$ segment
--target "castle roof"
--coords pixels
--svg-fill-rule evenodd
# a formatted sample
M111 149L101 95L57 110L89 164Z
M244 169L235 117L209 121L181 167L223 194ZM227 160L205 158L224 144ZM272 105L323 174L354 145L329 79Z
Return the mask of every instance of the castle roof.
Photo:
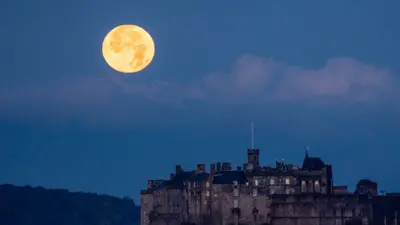
M321 158L317 157L309 157L308 152L307 150L303 163L303 169L314 170L320 170L324 168L325 167L325 163L323 162Z
M193 172L191 171L184 171L177 174L171 179L161 183L154 189L180 189L184 187L184 182L188 180L193 174Z
M192 174L193 175L189 177L188 180L188 181L195 182L200 182L204 181L208 178L209 174L210 173L204 172L200 172L196 173Z
M213 179L213 184L233 184L234 181L237 181L239 185L240 184L244 184L248 181L246 177L245 172L240 170L236 170L238 171L220 171L214 174Z
M357 184L357 186L368 186L377 187L377 183L372 181L368 179L361 179Z
M185 171L183 171L179 173L172 177L172 179L165 181L161 183L156 187L154 189L160 190L161 189L180 189L184 188L184 182L188 181L193 182L200 182L204 181L208 178L209 174L205 172Z

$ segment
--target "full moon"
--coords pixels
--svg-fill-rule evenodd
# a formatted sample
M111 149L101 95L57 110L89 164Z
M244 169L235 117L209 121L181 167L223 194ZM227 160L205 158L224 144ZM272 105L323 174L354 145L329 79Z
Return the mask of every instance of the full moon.
M155 47L153 39L147 31L140 27L135 25L121 25L112 29L105 37L102 46L102 53L105 60L108 65L115 70L122 73L133 73L141 71L151 63L155 53Z

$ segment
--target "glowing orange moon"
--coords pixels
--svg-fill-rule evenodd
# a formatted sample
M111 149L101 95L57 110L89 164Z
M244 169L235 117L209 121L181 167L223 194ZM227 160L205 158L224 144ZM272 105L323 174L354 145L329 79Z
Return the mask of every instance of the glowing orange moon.
M105 60L108 65L115 70L122 73L133 73L141 71L149 65L154 58L155 50L154 42L151 36L147 31L140 27L135 25L121 25L114 28L106 35L102 44L102 53Z

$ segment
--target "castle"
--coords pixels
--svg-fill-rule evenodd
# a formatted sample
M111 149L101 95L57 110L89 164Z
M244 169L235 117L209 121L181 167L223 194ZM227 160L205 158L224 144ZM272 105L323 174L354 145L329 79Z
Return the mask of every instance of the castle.
M355 192L350 193L345 186L334 186L331 165L325 164L321 158L310 157L307 150L302 165L302 167L277 161L275 167L266 167L259 164L260 149L247 149L247 161L244 165L233 170L230 162L211 164L208 173L204 164L198 164L195 170L185 171L180 165L176 165L175 173L171 174L169 180L149 180L147 189L141 191L141 225L179 225L183 224L232 225L317 225L372 224L393 225L399 225L398 218L400 210L400 194L393 194L378 195L378 183L366 179L360 180L357 185Z

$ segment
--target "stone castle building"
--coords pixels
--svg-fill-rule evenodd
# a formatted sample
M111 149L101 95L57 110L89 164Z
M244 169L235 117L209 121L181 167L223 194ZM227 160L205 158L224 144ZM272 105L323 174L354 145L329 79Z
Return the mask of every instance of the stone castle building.
M332 166L323 162L320 158L312 157L306 152L302 167L277 161L275 167L266 167L259 164L260 149L247 149L247 161L244 165L233 170L231 164L226 162L222 163L211 164L207 172L205 164L198 164L195 170L185 171L180 165L176 165L175 173L171 174L169 180L149 180L147 189L141 191L141 225L179 225L183 224L236 225L330 225L363 224L399 225L398 216L400 209L400 195L394 194L378 195L378 188L377 183L365 179L358 182L355 192L350 193L345 186L334 186L332 171Z

